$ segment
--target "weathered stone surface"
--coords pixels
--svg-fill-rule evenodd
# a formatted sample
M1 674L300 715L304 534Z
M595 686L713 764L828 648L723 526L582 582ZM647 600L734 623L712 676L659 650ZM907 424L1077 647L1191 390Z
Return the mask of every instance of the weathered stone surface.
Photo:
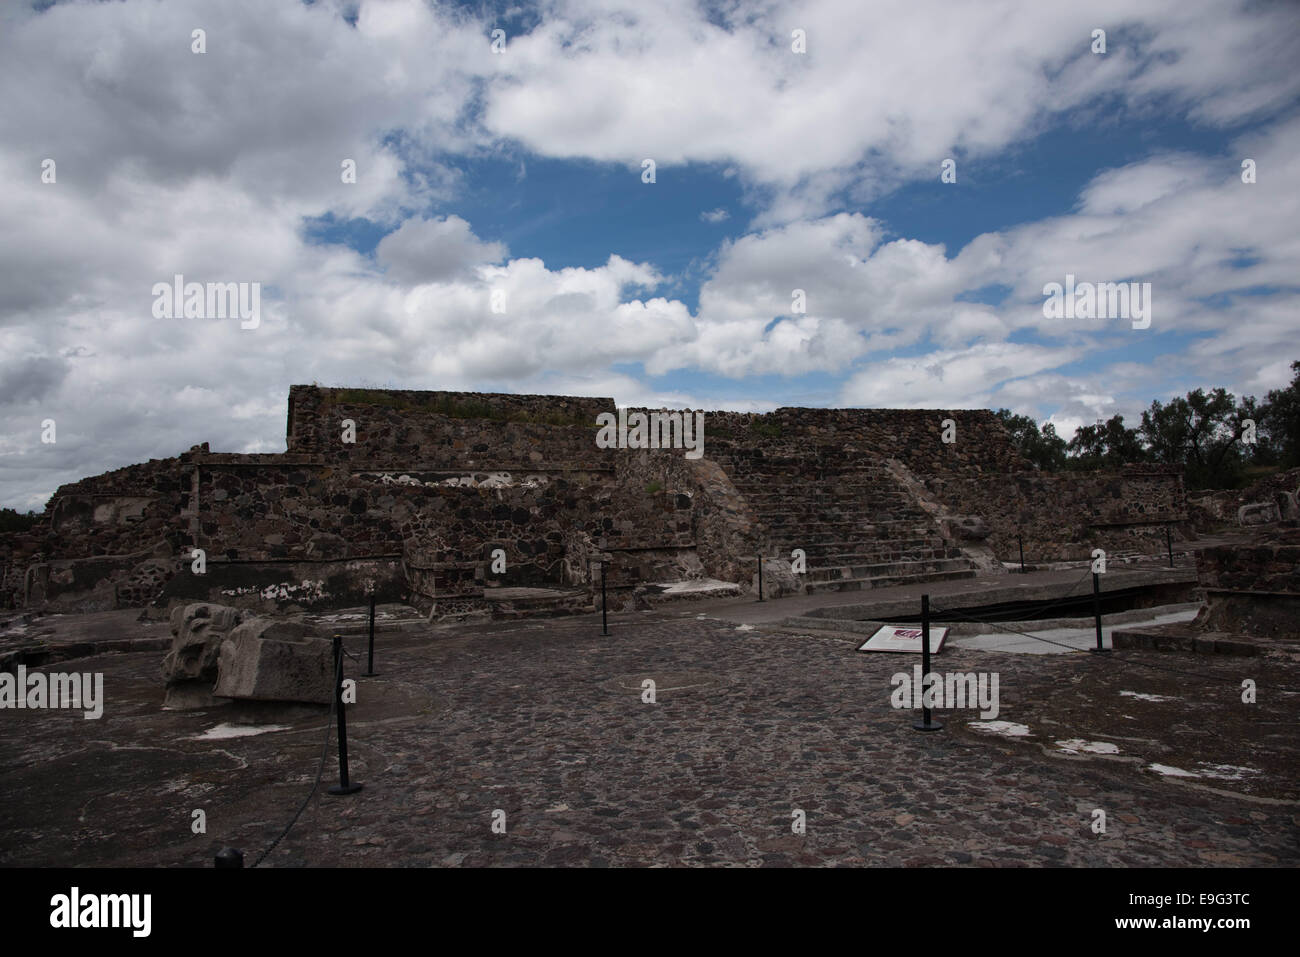
M118 583L116 590L117 605L129 607L144 605L156 598L170 579L176 574L177 563L169 558L151 557L135 566L124 581Z
M768 864L895 867L922 857L975 866L1202 867L1231 855L1243 867L1295 868L1299 863L1297 698L1267 690L1300 687L1300 663L1287 656L1252 661L1219 654L1181 662L1138 650L1128 655L1152 666L1086 654L998 655L949 643L934 665L941 672L999 671L1004 721L1028 725L1030 735L1015 739L975 732L978 708L940 710L943 733L922 736L910 728L919 714L893 708L890 676L913 662L856 652L858 642L782 630L743 631L732 621L696 617L691 613L611 620L612 639L598 638L598 618L512 624L446 639L418 629L385 637L379 677L366 681L349 713L351 775L366 786L357 805L321 805L289 832L266 863L274 867L485 866L567 861L577 847L612 866L760 866ZM176 719L152 713L157 656L116 654L101 660L114 709L88 739L85 723L30 709L6 711L0 763L5 768L6 834L44 836L6 842L4 866L211 867L214 842L197 840L187 827L159 827L159 806L231 808L262 849L306 789L266 785L315 772L321 752L320 705L307 715L258 720L295 729L224 740L181 739ZM1207 776L1184 783L1152 772L1151 762L1201 773L1231 765L1258 769L1236 781ZM1064 755L1055 740L1115 741L1119 755ZM1231 706L1244 674L1261 683L1257 704ZM195 735L231 719L216 715L184 724ZM1109 809L1106 835L1090 830L1097 807ZM491 810L506 812L508 833L491 833ZM807 834L792 834L792 810L806 811ZM656 704L641 701L646 676L657 681Z
M314 535L308 541L305 552L308 557L316 559L335 559L345 557L348 553L348 546L346 540L338 535L322 532Z
M1274 502L1257 502L1240 506L1236 515L1240 525L1248 526L1272 523L1279 520L1278 507Z
M989 537L990 530L982 517L975 515L953 517L945 522L950 535L955 538L966 541L981 541Z
M1197 620L1198 626L1211 631L1238 633L1257 637L1295 639L1298 633L1297 619L1300 614L1300 544L1261 544L1255 545L1222 545L1199 550L1196 556L1198 578L1207 595L1207 603Z
M245 613L239 609L210 603L195 603L174 608L171 615L172 646L162 661L162 672L167 685L164 707L173 711L209 707L220 703L213 698L211 692L217 677L220 648L229 631L243 619Z
M1300 505L1297 501L1296 493L1289 491L1279 491L1274 494L1274 499L1282 520L1291 520L1300 519Z
M617 604L645 585L693 578L698 565L705 577L748 584L757 554L788 556L793 546L806 549L810 571L831 568L822 581L877 584L902 578L966 573L976 566L955 545L987 551L989 564L1016 558L1018 535L1031 562L1087 557L1093 547L1155 551L1166 523L1186 522L1185 492L1177 474L1146 468L1115 475L1041 474L1022 460L996 416L984 410L779 409L770 413L704 412L703 458L687 459L683 448L600 448L595 417L616 408L612 399L293 387L286 453L214 454L204 447L60 487L46 521L26 532L0 536L0 602L44 605L100 589L93 599L105 607L225 600L263 612L346 606L366 600L359 580L376 576L379 594L431 605L449 595L457 613L485 609L484 586L595 590L588 560L593 546L613 556L605 570ZM182 573L196 544L208 553L203 577ZM359 424L356 444L337 442L338 423L347 418ZM907 487L880 470L894 461L919 481ZM972 516L944 538L936 522L950 516ZM952 419L961 438L957 444L941 442L941 423ZM489 555L504 550L505 572L489 572ZM423 557L408 542L425 539L440 543Z
M332 644L301 623L258 618L246 621L234 628L221 646L218 664L218 679L212 694L224 698L303 702L328 704L333 694Z
M791 562L783 559L765 559L763 563L762 580L763 597L770 599L778 598L785 595L802 594L804 590L803 582L793 573ZM758 591L758 574L756 569L751 582L755 595Z
M173 609L171 616L172 646L162 663L163 675L169 685L188 680L206 680L210 685L216 681L220 647L227 634L242 620L243 613L240 609L208 603L195 603Z

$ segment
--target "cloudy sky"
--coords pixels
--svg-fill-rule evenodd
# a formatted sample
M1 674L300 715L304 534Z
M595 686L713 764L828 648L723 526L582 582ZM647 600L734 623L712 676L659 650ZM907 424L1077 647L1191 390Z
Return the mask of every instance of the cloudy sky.
M1203 385L1258 395L1286 383L1300 351L1300 4L1214 0L1048 2L555 0L529 5L271 0L0 4L0 505L39 509L58 484L209 441L219 451L283 451L286 396L290 383L614 396L620 404L761 410L787 405L1012 409L1055 422L1060 432ZM1044 285L1075 281L1151 283L1150 328L1126 319L1046 318ZM157 283L259 283L259 324L209 317L159 317Z

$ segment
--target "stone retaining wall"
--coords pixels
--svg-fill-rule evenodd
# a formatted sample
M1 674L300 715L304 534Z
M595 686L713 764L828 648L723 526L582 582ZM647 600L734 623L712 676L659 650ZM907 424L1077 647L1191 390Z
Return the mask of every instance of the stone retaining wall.
M1248 546L1228 545L1199 550L1196 557L1199 582L1206 592L1206 606L1198 617L1197 624L1208 630L1272 638L1296 639L1300 634L1297 621L1300 616L1300 543L1293 532L1288 535L1291 542Z
M1003 562L1018 559L1017 535L1023 536L1026 560L1034 562L1075 560L1088 557L1093 548L1150 550L1164 541L1165 525L1174 525L1174 540L1184 540L1185 534L1176 527L1188 521L1182 477L1175 471L1139 467L1120 473L1042 473L1033 471L972 476L933 475L925 478L926 489L952 514L979 515L990 532L986 542Z

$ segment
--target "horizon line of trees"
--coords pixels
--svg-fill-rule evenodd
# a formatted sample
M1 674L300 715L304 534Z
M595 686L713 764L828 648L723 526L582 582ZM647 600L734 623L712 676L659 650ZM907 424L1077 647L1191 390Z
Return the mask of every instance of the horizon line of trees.
M16 531L25 531L34 526L39 520L42 514L30 510L24 514L11 508L0 508L0 534Z
M1034 419L1003 408L996 411L1020 453L1038 469L1049 472L1066 471L1114 470L1129 464L1150 463L1181 467L1188 489L1235 489L1263 472L1300 466L1300 360L1292 363L1293 380L1286 388L1270 390L1262 402L1250 395L1238 399L1224 388L1198 389L1164 403L1154 399L1136 427L1125 426L1123 415L1116 414L1106 421L1079 427L1067 442L1049 422L1040 427Z

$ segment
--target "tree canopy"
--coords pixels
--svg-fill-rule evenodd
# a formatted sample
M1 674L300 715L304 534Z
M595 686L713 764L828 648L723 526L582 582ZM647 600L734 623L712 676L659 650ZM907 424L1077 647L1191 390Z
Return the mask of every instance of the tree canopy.
M1287 388L1271 390L1262 402L1250 395L1238 399L1224 388L1197 389L1163 403L1154 399L1136 427L1126 426L1122 415L1077 428L1069 442L1060 437L1050 421L1039 425L1033 418L1002 408L996 412L1018 450L1036 468L1044 471L1116 469L1135 463L1156 463L1181 468L1189 489L1237 487L1254 472L1300 466L1300 361L1292 362L1293 380Z

